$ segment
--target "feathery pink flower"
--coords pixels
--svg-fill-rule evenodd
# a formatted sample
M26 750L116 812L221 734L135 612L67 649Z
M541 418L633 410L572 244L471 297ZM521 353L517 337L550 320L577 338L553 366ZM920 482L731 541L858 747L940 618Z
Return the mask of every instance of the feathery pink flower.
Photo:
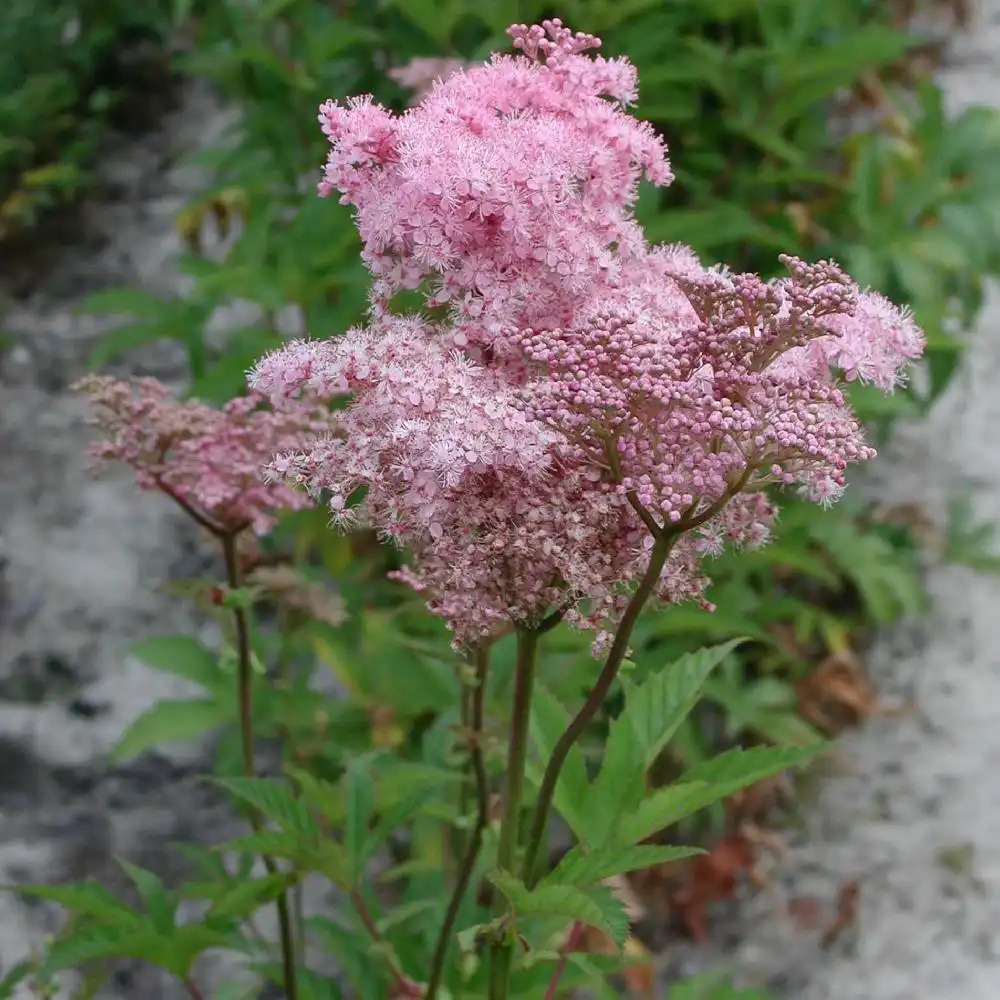
M327 495L336 520L348 525L363 514L355 499L364 491L363 517L414 556L399 577L421 591L462 644L497 635L514 624L534 626L556 611L605 642L646 566L654 530L680 533L654 595L661 601L704 600L704 559L730 545L763 545L776 513L767 488L790 484L822 504L839 498L847 465L874 456L842 392L842 381L858 378L891 390L924 341L908 312L859 287L833 263L783 258L789 274L772 280L703 266L688 247L649 247L631 212L640 175L664 185L672 178L661 139L623 110L636 97L635 69L625 60L591 56L599 41L552 22L509 30L519 52L439 80L418 105L398 118L366 98L324 105L320 118L332 148L321 189L354 206L367 262L375 277L370 323L329 342L296 342L260 361L249 381L278 408L350 395L336 434L308 436L272 461L271 474ZM422 288L431 306L447 306L440 321L393 315L387 299L402 288Z
M260 535L270 530L278 509L298 509L310 504L307 496L283 482L265 482L261 469L276 452L293 446L305 435L313 435L327 422L314 407L278 413L259 408L261 401L241 396L217 410L195 400L180 403L156 378L141 378L131 383L90 374L74 386L89 397L94 411L93 421L108 439L94 444L91 451L100 460L118 460L134 468L140 489L164 492L221 534L250 528Z
M585 52L600 43L589 36L576 36L554 21L544 30L515 27L511 31L524 56L494 56L491 63L454 73L433 87L419 104L398 117L364 97L323 104L319 121L332 146L319 192L340 192L342 203L354 206L365 259L375 277L374 298L387 299L400 290L425 286L431 304L450 303L458 347L470 342L490 343L521 323L561 322L578 301L618 268L620 259L644 243L631 212L641 175L662 186L672 180L663 142L650 126L627 115L621 105L635 98L636 69L624 59L591 59Z

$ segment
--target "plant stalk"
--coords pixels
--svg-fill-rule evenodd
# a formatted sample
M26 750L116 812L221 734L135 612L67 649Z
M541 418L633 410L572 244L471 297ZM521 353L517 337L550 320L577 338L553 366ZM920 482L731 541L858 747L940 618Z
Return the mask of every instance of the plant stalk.
M504 813L501 823L497 863L500 869L512 872L518 843L530 721L530 710L538 640L538 632L520 629L517 633L517 654L512 715L507 759L507 784ZM489 1000L508 1000L510 973L513 957L513 945L497 937L490 945L490 956ZM496 917L502 916L502 904L498 901L494 908Z
M611 687L625 658L633 629L643 608L651 597L678 534L661 531L655 536L648 566L625 610L603 668L584 704L558 740L544 772L528 836L523 868L523 880L529 889L536 885L540 876L538 869L539 857L545 842L549 813L560 773L570 751L595 716Z
M424 1000L434 1000L442 979L445 961L455 923L477 863L484 831L489 819L489 789L482 743L484 719L484 697L489 661L489 648L484 645L475 650L475 686L468 693L470 751L469 762L473 774L477 809L475 823L458 871L456 882L437 940Z
M238 671L238 695L243 771L245 777L255 778L253 721L252 712L252 671L249 616L245 608L236 605L232 610L234 617ZM282 957L283 979L286 1000L298 1000L297 977L295 962L295 943L287 892L282 892L276 899ZM226 568L227 584L231 591L239 590L241 582L236 533L220 534ZM256 810L250 809L250 821L255 832L260 832L263 824ZM279 870L273 859L265 854L262 859L268 873L273 875Z

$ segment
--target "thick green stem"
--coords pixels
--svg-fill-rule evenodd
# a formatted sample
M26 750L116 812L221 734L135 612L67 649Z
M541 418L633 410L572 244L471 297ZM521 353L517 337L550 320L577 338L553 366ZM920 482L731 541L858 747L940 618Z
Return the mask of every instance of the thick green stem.
M238 671L238 694L243 770L246 777L255 777L253 720L252 713L252 668L249 619L246 608L235 602L232 610L234 617ZM298 1000L297 979L295 963L295 944L287 894L283 892L276 899L282 957L283 979L286 1000ZM220 536L225 560L228 587L233 591L238 590L241 582L236 533L227 533ZM263 825L257 810L250 810L251 826L258 833ZM262 859L268 874L274 874L279 870L273 860L265 854Z
M660 530L655 536L648 566L624 612L603 669L584 704L558 740L544 772L528 836L523 868L523 880L530 889L539 881L538 861L545 843L548 818L561 769L571 749L584 732L596 714L612 686L627 652L632 632L640 613L654 591L677 535Z
M475 685L468 693L468 715L469 762L474 780L477 808L475 823L458 871L456 882L438 937L425 993L425 1000L434 1000L441 982L448 949L456 920L476 866L482 842L482 836L489 819L489 788L482 743L484 719L484 697L489 661L489 648L481 645L475 651Z
M507 782L504 813L501 823L497 862L499 868L509 872L513 871L518 843L530 721L530 712L538 639L538 632L519 629L517 635L517 656L507 764ZM489 1000L507 1000L514 947L508 942L499 937L490 944L490 961ZM503 916L503 903L498 899L495 909L495 916Z

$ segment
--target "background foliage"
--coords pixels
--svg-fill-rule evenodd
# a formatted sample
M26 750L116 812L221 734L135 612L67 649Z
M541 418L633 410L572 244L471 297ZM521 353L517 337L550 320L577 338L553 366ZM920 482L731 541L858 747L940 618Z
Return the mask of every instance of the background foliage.
M126 120L137 79L196 78L209 81L241 115L222 143L197 155L212 180L176 221L188 247L180 266L193 279L184 295L163 301L137 288L103 290L85 308L121 318L91 359L95 367L121 362L150 342L168 338L183 345L194 395L220 402L241 391L249 363L292 333L329 337L362 319L366 285L350 214L335 201L315 198L315 180L325 149L314 115L320 100L366 91L400 110L410 98L385 73L419 55L481 59L504 43L505 26L557 14L574 27L602 35L609 54L627 53L640 69L639 113L667 137L678 179L670 190L644 192L638 212L651 240L687 241L705 256L769 275L781 252L839 259L858 280L911 305L930 339L926 366L907 392L888 398L867 389L854 390L856 404L878 439L899 417L919 415L945 390L960 357L962 337L979 307L983 278L1000 270L1000 116L981 108L948 118L932 79L935 48L906 28L913 6L873 0L566 0L558 6L533 0L163 0L143 4L11 0L0 23L0 245L30 238L31 227L87 189L104 129ZM705 683L706 701L679 725L660 776L663 780L740 740L806 746L865 713L871 698L856 656L870 630L922 609L918 553L905 523L854 498L827 512L786 499L775 544L757 554L721 557L712 568L714 613L682 606L647 616L636 635L631 681L647 681L666 662L704 645L748 636ZM336 591L343 614L324 615L257 580L255 651L261 670L257 731L281 744L286 760L315 781L342 782L350 758L390 753L407 778L439 791L451 756L458 688L445 634L412 597L384 580L400 556L364 536L343 539L328 532L322 511L287 516L249 568L291 564L301 583ZM152 637L136 651L151 665L196 680L206 691L198 703L160 703L123 738L120 756L219 728L218 774L237 774L238 737L230 694L231 660L182 637ZM545 638L545 682L556 705L578 700L594 674L584 639L565 629ZM397 862L412 874L440 867L442 846L419 821ZM281 886L273 879L247 895L215 895L210 903L222 920L273 897ZM213 314L235 301L254 304L257 318L218 337L205 334ZM514 651L499 649L489 714L503 718ZM151 913L163 911L165 889L132 872ZM420 922L419 906L391 934L406 965L408 921ZM331 919L314 929L333 946L350 932ZM116 902L92 897L81 912L118 913ZM212 612L208 585L194 581L185 590ZM139 42L144 56L123 75L119 58ZM722 835L728 814L721 806L703 822ZM604 735L598 732L583 753L596 761ZM352 785L353 802L374 793ZM950 533L949 555L963 549ZM409 887L418 902L429 889Z

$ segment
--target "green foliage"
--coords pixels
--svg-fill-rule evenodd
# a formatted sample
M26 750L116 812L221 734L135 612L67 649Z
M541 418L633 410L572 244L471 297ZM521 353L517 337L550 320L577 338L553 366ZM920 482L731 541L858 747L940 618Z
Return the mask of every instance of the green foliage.
M628 936L629 922L622 903L609 888L582 889L577 886L548 882L530 891L517 879L505 872L498 870L490 873L490 878L509 901L514 915L519 918L542 917L557 917L567 921L579 921L603 931L621 948Z
M41 971L48 976L59 970L88 964L103 959L134 958L159 966L184 979L198 956L207 950L228 946L227 936L207 923L176 924L177 895L168 892L155 874L123 861L122 866L137 888L142 902L143 910L133 909L94 882L66 886L25 886L9 887L22 894L59 903L69 911L71 919L47 949Z
M175 0L152 0L140 5L111 0L6 0L0 26L0 50L5 54L0 69L0 244L20 234L53 209L65 206L87 187L108 121L123 123L148 120L152 108L143 112L135 90L147 89L143 99L149 105L152 92L167 90L165 50L176 16ZM141 59L121 60L124 51L146 47Z
M218 730L217 782L254 821L253 829L209 850L185 849L192 876L179 891L126 864L142 902L136 910L95 883L17 889L64 906L71 917L45 957L42 973L122 956L150 961L185 979L198 955L212 947L240 952L260 978L283 984L275 949L249 932L256 910L289 902L306 876L320 876L337 890L331 912L292 929L335 961L350 997L385 1000L426 979L464 851L482 835L446 946L442 997L486 995L485 955L497 941L514 942L513 996L533 1000L547 993L566 931L579 922L603 931L622 950L631 931L623 905L605 882L637 869L691 858L692 817L717 816L734 792L805 764L823 750L825 735L799 717L796 687L822 659L855 647L871 628L925 609L915 548L905 532L877 522L863 504L843 504L829 512L785 496L774 543L756 552L728 552L710 564L712 611L687 604L644 615L631 639L632 653L602 713L569 753L556 783L554 802L575 843L538 881L496 868L495 798L506 766L504 739L514 666L514 637L495 643L484 699L487 728L469 733L473 688L442 627L386 577L400 557L363 533L348 541L330 533L322 510L287 516L263 549L342 597L348 619L336 627L246 586L211 606L226 636L218 653L182 635L150 638L132 650L144 663L200 686L197 698L157 703L124 734L113 759ZM637 212L651 239L688 241L704 256L769 275L779 252L840 259L858 279L912 305L931 342L926 367L907 392L890 397L853 385L850 395L875 436L926 408L944 391L961 355L958 336L980 305L983 279L999 270L1000 116L980 108L946 118L938 89L927 81L905 84L907 55L920 40L890 24L886 6L862 0L715 0L675 5L649 0L566 0L559 15L638 63L642 90L638 110L676 149L677 182L665 192L644 189ZM312 181L326 151L314 114L320 100L368 91L398 110L407 98L383 72L416 56L486 57L511 21L533 21L552 12L544 0L393 0L340 4L303 0L161 0L151 6L15 0L0 29L7 64L0 71L0 237L82 186L112 101L104 75L120 28L163 46L174 24L191 40L173 69L211 82L240 115L229 135L194 158L213 178L176 220L185 243L183 292L162 299L131 287L100 291L82 307L119 321L90 359L98 368L160 339L183 346L193 394L219 403L242 391L246 367L290 335L333 336L363 319L367 283L350 214L333 199L316 200ZM555 747L596 676L586 636L561 627L541 640L543 667L531 706L527 789L536 793ZM281 748L285 778L245 777L236 668L251 670L252 733ZM956 507L945 547L948 557L993 571L990 529ZM572 954L560 985L610 997L617 958ZM713 975L674 986L678 1000L764 1000ZM302 965L297 965L301 1000L339 999L340 984ZM254 619L252 663L237 664L232 596ZM206 336L220 310L238 301L256 310L243 326ZM470 762L479 758L488 788L483 830ZM78 46L52 44L74 17L83 27ZM198 920L177 924L180 901L200 903ZM9 970L0 998L34 966ZM226 984L219 997L243 1000L243 984ZM877 114L855 114L866 100Z

